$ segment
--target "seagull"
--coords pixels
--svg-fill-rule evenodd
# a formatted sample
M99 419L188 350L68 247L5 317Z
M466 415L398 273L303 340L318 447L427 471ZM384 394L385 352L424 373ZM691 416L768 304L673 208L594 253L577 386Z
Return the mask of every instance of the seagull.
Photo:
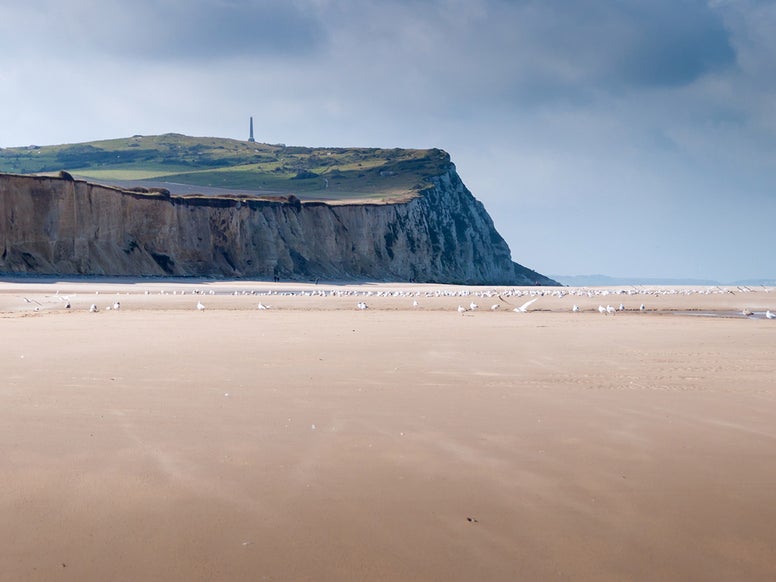
M640 306L640 311L645 311L646 309L645 303L644 305L643 302Z
M478 307L477 303L471 302L469 307L470 307L471 310L476 310Z
M753 314L753 312L747 308L744 308L742 311L742 315L747 316L752 316Z
M357 303L357 308L361 310L366 310L368 307L366 303L362 301Z
M263 303L259 302L258 307L259 310L264 310L269 309L269 306L264 305Z
M463 315L466 311L466 308L461 305L459 305L457 309L458 313L463 316Z
M89 312L93 313L98 312L98 308L97 308L96 304L92 304L89 309Z
M606 309L607 314L610 314L615 315L616 311L615 308L610 305L608 305L607 304Z
M413 300L412 306L414 307L412 308L417 308L418 306L419 305L417 300Z
M775 314L769 310L767 310L765 314L766 318L769 319L776 319L776 314Z
M599 313L605 315L607 314L607 312L606 308L599 304L598 309Z
M499 309L500 307L500 305L498 304L494 304L490 307L491 311L495 311Z
M528 307L536 301L538 300L538 296L526 302L522 305L519 307L514 308L513 311L519 313L525 313L528 311Z
M198 301L196 306L197 310L202 311L206 310L205 309L205 306L199 301Z
M618 310L620 311L624 311L625 308L623 303L622 302L619 306Z
M576 312L575 313L580 311L580 309L578 305L574 304L572 308L572 312Z
M115 310L119 310L120 308L120 304L117 300L113 305L113 309Z

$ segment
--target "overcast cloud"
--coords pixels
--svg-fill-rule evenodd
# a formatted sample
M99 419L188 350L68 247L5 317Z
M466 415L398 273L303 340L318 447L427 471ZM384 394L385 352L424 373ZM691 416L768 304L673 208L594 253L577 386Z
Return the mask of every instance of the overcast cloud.
M514 260L548 274L604 273L615 276L694 277L728 280L775 276L776 213L776 5L755 0L515 0L209 0L32 0L22 3L0 0L0 146L61 143L166 132L246 138L248 116L254 116L258 140L303 145L411 147L440 147L450 152L465 183L487 208L512 249Z

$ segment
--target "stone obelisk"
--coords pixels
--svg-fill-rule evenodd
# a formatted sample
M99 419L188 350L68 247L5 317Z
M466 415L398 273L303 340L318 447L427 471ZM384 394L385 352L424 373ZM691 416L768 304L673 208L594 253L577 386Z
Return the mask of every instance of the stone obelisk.
M248 141L251 142L255 142L253 126L253 118L251 115L250 120L250 133Z

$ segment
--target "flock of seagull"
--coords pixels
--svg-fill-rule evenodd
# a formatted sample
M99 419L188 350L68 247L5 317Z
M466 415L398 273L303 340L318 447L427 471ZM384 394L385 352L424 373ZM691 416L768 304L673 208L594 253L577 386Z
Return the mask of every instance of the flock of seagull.
M527 313L529 308L532 304L538 300L538 297L535 297L517 307L513 308L512 312L513 311L517 313ZM476 311L479 307L473 300L469 305L468 309L462 305L459 305L457 309L458 313L462 315L468 311ZM492 311L496 311L500 309L501 305L499 303L491 305L490 310Z
M674 295L697 295L751 293L755 290L748 287L727 288L713 287L704 289L692 288L673 289L669 288L633 288L616 289L596 288L533 288L529 289L511 288L499 290L471 290L463 288L446 288L434 290L399 290L341 289L283 290L269 290L231 291L231 295L245 295L267 297L357 297L356 310L368 310L366 299L389 298L403 298L412 299L412 309L419 309L422 299L455 298L470 300L468 304L460 303L456 311L462 315L480 310L478 301L491 303L490 311L500 311L505 304L510 306L512 311L519 314L528 313L537 301L543 298L557 298L572 297L590 300L617 297L632 298L636 296L655 297ZM596 310L603 316L613 316L626 310L624 302L618 299L616 307L606 301L599 304ZM191 295L200 296L217 294L213 289L205 291L196 288L188 292L184 290L160 291L160 295ZM66 309L71 309L70 297L57 293L57 299L63 302ZM118 300L103 309L110 311L120 310L121 306ZM201 298L194 304L197 311L205 311L206 307ZM574 313L585 311L576 301L570 309ZM35 311L39 310L42 303L25 297L24 302L36 304ZM768 309L763 316L769 320L776 319L776 314ZM272 307L259 300L257 310L267 310ZM89 306L89 312L96 313L101 310L95 302ZM745 308L739 314L751 318L755 313ZM517 307L509 301L516 298L525 300ZM640 302L638 311L647 311L646 303ZM498 303L492 303L492 299L499 299ZM764 288L764 292L771 292L769 288ZM152 292L145 290L146 296ZM636 311L634 307L626 311Z

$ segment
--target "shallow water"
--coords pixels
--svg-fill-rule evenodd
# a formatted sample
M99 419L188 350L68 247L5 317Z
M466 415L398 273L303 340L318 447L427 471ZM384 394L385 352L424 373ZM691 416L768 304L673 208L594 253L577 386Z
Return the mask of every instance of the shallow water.
M711 317L724 318L753 319L766 319L765 311L756 311L751 315L745 315L740 311L671 311L670 313L674 315L689 316Z

